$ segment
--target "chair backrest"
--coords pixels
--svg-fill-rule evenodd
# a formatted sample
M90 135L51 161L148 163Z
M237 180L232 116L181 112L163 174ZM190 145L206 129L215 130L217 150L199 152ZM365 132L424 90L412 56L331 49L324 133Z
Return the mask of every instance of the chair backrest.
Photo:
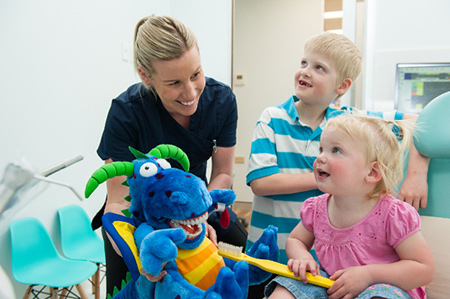
M430 163L428 173L428 202L426 208L419 210L422 222L422 231L432 251L436 268L434 281L427 287L428 299L440 299L448 298L450 291L450 173L450 91L436 98L427 105L418 117L416 125L417 128L416 133L415 145L419 152L423 155L430 158Z
M96 262L104 262L104 252L103 241L92 229L89 217L83 208L79 205L73 204L58 209L58 214L61 233L61 246L63 254L70 259L89 260Z
M28 267L33 264L38 263L43 260L54 258L56 256L61 257L54 244L47 230L44 226L41 221L33 217L29 217L14 221L10 224L11 246L11 267L14 278L20 282L24 282L21 278L24 271L26 272Z

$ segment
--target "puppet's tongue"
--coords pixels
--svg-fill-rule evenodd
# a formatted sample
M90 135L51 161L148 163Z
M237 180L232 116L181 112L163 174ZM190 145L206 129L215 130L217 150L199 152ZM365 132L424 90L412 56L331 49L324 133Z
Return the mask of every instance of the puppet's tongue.
M198 225L194 224L196 225L187 225L181 224L182 228L187 232L190 234L195 234L198 230Z
M221 228L226 228L228 227L230 223L230 219L229 214L227 209L226 209L222 212L220 220L220 225L223 227Z

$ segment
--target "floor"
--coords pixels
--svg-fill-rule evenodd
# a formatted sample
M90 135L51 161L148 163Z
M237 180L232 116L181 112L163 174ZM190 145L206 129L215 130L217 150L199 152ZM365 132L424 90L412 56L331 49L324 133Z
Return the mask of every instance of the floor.
M243 218L245 220L244 224L245 222L247 224L246 228L248 231L251 215L251 213L252 203L248 202L235 202L232 206L233 211L236 213L239 218Z

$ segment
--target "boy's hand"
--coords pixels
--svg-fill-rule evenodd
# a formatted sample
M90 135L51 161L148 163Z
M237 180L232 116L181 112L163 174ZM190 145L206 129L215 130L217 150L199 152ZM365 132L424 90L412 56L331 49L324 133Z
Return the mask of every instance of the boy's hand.
M415 176L408 175L405 179L401 187L399 194L399 199L406 202L410 204L417 210L420 208L426 208L427 204L428 188L426 177L424 178L414 175Z
M409 156L408 168L406 172L406 176L399 193L399 199L406 202L410 203L417 211L420 208L426 208L427 204L428 192L428 185L427 180L428 170L430 159L420 154L415 147L413 142L411 144Z
M371 285L371 283L369 271L362 266L356 266L337 271L329 278L335 281L332 286L327 291L330 299L351 299L355 298L362 292Z
M320 275L320 270L319 266L316 261L312 258L306 258L304 259L295 260L293 259L289 259L287 265L290 271L292 271L296 277L300 277L303 283L307 283L308 281L306 277L306 272L309 271L313 276Z

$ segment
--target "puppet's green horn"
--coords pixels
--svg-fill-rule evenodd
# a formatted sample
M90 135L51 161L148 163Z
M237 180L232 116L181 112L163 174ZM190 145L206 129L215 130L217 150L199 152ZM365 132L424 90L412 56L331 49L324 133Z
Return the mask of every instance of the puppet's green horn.
M170 158L174 159L180 163L185 171L189 171L190 164L187 156L184 151L183 151L179 148L173 145L167 144L161 144L163 145L159 145L151 150L149 154L159 158L165 159L166 158Z
M131 147L129 147L129 149L135 157L137 159L141 158L148 159L148 156L141 152Z
M98 169L93 173L91 177L88 181L85 188L85 198L88 198L95 190L100 184L111 178L118 176L126 175L127 177L131 176L134 172L134 164L130 162L113 162L104 165Z

